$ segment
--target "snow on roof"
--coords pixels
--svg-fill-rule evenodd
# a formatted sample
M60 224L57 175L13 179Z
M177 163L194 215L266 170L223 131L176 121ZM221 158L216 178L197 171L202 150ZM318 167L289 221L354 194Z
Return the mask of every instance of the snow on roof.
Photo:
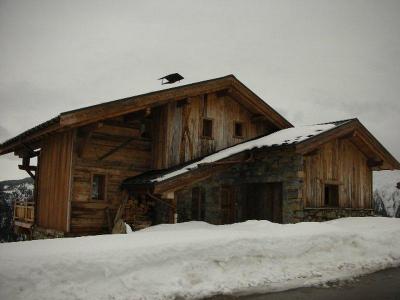
M150 180L152 183L160 182L185 173L197 168L202 164L210 163L224 159L241 152L257 148L296 144L302 142L310 138L344 124L350 120L348 120L341 122L335 122L322 124L301 126L284 129L262 137L238 144L234 146L227 148L205 157L204 158L193 163Z

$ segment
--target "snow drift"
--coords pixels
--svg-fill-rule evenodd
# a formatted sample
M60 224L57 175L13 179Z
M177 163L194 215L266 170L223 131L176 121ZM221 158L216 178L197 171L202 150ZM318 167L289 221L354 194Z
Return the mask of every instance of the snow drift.
M386 268L400 265L400 219L371 217L367 218L348 218L322 223L305 223L282 225L264 221L251 221L230 225L216 226L201 222L193 222L170 225L162 225L124 235L114 235L22 242L0 245L0 299L150 299L199 298L220 293L248 293L274 291L319 284L352 277Z

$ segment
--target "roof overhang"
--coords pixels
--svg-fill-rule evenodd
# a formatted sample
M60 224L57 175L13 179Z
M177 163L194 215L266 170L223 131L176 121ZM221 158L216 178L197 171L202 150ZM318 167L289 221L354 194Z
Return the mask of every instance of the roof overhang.
M395 170L400 169L400 163L390 153L367 129L358 119L354 119L323 133L306 140L296 145L297 152L303 154L309 153L323 144L337 138L347 138L366 156L369 162L369 166L374 170Z
M231 96L255 114L259 114L279 129L293 127L293 125L264 101L248 88L233 75L223 77L157 91L149 93L108 102L62 113L58 116L22 133L16 137L12 138L0 145L0 154L6 154L22 147L24 143L29 143L36 142L45 136L52 133L86 125L106 119L112 118L168 103L168 102L180 100L202 94L223 91L227 92Z

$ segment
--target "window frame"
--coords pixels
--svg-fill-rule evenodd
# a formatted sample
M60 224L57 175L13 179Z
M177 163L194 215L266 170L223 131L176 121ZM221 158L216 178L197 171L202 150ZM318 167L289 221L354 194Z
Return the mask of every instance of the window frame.
M107 190L108 178L107 173L101 172L91 172L90 175L91 176L90 183L90 187L89 202L93 202L97 203L102 202L107 202ZM96 199L92 198L93 190L93 188L94 176L104 176L104 199Z
M214 120L213 118L203 117L201 120L201 138L206 139L213 140L214 138ZM204 121L210 121L211 123L211 136L204 135Z
M235 120L234 122L233 120L233 137L239 139L244 139L245 135L245 129L244 122ZM241 127L241 135L237 135L236 129L236 125L240 125Z

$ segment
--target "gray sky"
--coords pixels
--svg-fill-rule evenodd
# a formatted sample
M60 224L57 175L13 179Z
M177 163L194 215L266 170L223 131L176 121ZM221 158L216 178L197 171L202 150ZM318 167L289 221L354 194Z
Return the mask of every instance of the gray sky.
M233 74L293 123L299 125L356 117L399 159L400 155L400 1L247 1L88 1L0 1L0 142L5 140L63 111L159 89L161 84L156 79L168 73L179 72L186 78L181 84ZM0 157L0 180L26 177L26 173L17 169L18 160L9 155Z

